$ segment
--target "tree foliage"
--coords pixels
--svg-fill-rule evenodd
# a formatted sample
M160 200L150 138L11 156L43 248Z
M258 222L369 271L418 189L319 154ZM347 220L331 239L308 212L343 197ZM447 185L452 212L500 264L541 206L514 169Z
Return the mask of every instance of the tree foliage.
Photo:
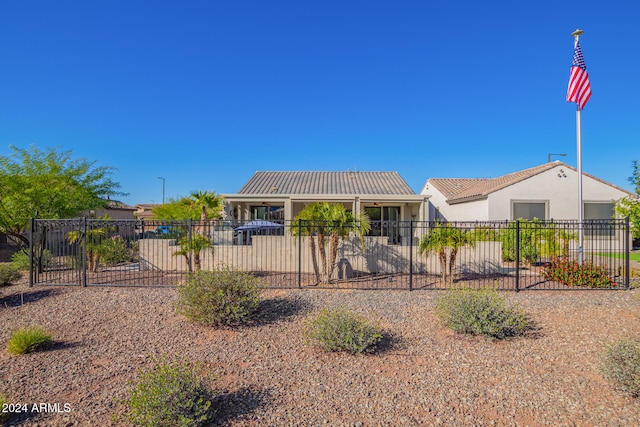
M340 204L324 202L317 202L305 207L293 221L300 221L300 230L295 224L290 228L293 235L300 233L309 237L309 242L312 260L317 283L328 283L337 266L336 261L340 237L344 238L351 233L361 238L370 231L370 219L365 213L354 213L346 210L344 206ZM327 240L329 244L329 250L327 254ZM320 263L317 258L319 253Z
M223 218L224 199L219 195L214 192L208 191L199 191L192 193L188 196L177 199L170 199L168 203L155 207L152 211L155 218L163 220L183 220L188 219L204 221L214 218Z
M55 148L41 150L33 146L25 149L9 146L12 153L8 156L0 156L0 231L17 241L27 245L29 240L25 235L31 218L37 215L41 218L54 219L71 218L79 215L82 211L106 207L106 196L125 195L119 191L120 185L112 180L113 167L96 166L96 162L83 159L74 159L72 151L61 151Z
M640 239L640 162L637 160L632 161L633 175L627 179L635 187L636 197L629 196L618 200L615 206L615 211L617 215L624 217L629 217L631 225L631 232L634 238Z

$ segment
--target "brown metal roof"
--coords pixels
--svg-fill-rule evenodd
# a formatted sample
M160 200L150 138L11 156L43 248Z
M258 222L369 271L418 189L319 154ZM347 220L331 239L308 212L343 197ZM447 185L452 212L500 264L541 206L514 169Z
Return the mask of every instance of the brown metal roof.
M240 190L238 194L304 195L315 194L354 195L415 195L415 193L397 172L369 172L363 171L349 172L293 171L257 171Z

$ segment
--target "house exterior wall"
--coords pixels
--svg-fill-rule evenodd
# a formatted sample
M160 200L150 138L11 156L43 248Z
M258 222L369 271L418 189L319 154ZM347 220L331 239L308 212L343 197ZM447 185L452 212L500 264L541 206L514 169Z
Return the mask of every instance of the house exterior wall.
M485 221L489 219L488 210L488 201L485 199L472 201L464 203L450 205L446 200L445 196L432 186L425 186L423 194L429 194L429 219L433 221Z
M513 219L512 205L513 201L536 202L546 202L546 219L563 220L578 220L578 172L560 165L554 168L512 185L488 195L488 220L500 220ZM609 203L620 198L625 197L627 193L583 174L583 202L602 202Z

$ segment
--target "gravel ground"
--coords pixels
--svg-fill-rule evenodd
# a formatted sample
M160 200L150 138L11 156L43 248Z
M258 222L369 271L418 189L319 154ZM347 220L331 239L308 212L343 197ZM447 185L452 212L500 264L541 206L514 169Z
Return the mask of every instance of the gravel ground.
M154 356L183 356L202 365L203 372L216 374L218 416L213 425L238 426L376 426L380 425L513 426L640 426L640 401L613 389L598 372L598 361L606 343L622 337L640 338L640 291L534 291L506 294L521 305L536 326L526 337L501 342L457 335L441 326L433 315L433 301L439 291L264 290L258 317L251 325L230 329L215 329L193 324L175 313L176 290L164 288L64 287L27 287L23 284L0 289L0 341L5 343L14 327L40 325L52 333L57 345L50 351L14 357L0 348L0 390L14 403L51 404L46 411L15 415L9 425L66 426L112 425L112 415L123 410L117 401L127 395L129 381L136 378L139 369L152 367ZM341 305L360 311L383 326L386 336L382 350L372 355L329 354L304 344L302 337L304 320L310 311Z

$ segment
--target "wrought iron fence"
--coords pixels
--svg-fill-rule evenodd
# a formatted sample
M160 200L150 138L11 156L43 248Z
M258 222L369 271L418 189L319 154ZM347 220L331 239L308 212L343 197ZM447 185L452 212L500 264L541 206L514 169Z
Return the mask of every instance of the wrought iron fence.
M69 220L32 220L30 235L31 270L30 284L154 286L175 286L185 282L190 272L226 267L252 272L265 287L274 288L433 289L489 287L504 290L549 289L625 289L638 281L638 263L630 260L629 220L575 221L522 221L440 223L412 221L374 224L373 231L384 228L394 233L364 233L358 225L332 222L278 221L154 221L81 219Z

